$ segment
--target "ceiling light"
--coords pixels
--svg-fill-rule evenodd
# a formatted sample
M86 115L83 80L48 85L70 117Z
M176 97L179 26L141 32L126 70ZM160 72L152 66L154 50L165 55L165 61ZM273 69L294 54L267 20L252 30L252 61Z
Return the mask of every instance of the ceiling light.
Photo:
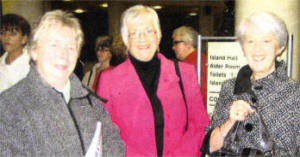
M74 11L74 12L79 14L85 12L85 10L81 9L77 9L75 10Z
M72 0L62 0L65 2L70 2L74 0Z
M156 10L162 9L162 6L158 5L153 6L151 7L154 8Z
M107 8L108 7L108 3L103 3L99 5L103 8Z
M197 13L195 12L191 12L190 11L189 16L197 16Z

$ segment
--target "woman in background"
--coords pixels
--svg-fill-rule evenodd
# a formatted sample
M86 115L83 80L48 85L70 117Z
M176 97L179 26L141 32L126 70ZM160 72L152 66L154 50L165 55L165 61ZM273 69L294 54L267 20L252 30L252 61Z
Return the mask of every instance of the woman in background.
M112 41L113 41L111 37L109 36L101 36L97 37L95 45L95 50L97 58L97 62L90 71L86 72L86 73L83 78L82 82L86 85L90 87L95 90L95 86L96 86L94 82L96 81L99 76L100 72L110 67L110 62L112 55L111 49Z
M1 19L1 29L0 36L2 44L6 52L0 57L0 93L5 90L9 88L25 77L28 73L30 68L29 64L30 56L27 52L26 48L24 48L26 44L29 37L31 31L30 24L24 18L19 15L15 14L5 14Z

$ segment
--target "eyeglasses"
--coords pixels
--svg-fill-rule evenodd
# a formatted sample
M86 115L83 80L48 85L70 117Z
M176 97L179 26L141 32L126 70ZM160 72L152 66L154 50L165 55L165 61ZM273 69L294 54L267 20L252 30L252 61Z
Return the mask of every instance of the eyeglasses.
M181 40L175 40L174 42L173 40L173 45L176 45L182 42L185 42Z
M110 48L103 47L99 47L98 50L99 51L105 52L109 52L110 50Z
M147 38L147 36L151 36L157 33L155 32L157 31L155 31L151 29L145 29L147 30L137 31L131 32L129 33L129 37L133 39L138 39L141 35L145 35Z

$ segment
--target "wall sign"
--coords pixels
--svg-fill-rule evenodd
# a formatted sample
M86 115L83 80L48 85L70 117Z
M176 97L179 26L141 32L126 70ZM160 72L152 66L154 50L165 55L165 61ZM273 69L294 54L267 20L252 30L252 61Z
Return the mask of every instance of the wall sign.
M226 80L231 78L236 77L237 73L241 67L247 64L246 60L244 56L241 48L238 42L208 42L207 48L208 52L207 65L207 110L209 115L211 116L216 103L217 102L222 83Z

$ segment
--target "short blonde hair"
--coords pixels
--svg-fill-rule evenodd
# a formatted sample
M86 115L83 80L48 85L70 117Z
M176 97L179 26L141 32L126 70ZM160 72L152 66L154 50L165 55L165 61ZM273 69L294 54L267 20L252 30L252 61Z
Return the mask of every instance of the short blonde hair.
M61 10L52 10L54 11L50 11L44 14L40 20L40 21L35 29L34 29L32 34L30 38L29 45L29 49L34 49L37 47L38 41L38 40L43 37L41 36L44 31L56 25L60 25L69 27L74 30L75 35L75 39L77 42L77 49L80 53L81 48L83 44L84 39L84 35L81 29L81 26L78 19L71 13L66 12Z
M124 43L128 48L128 38L129 36L128 27L127 25L129 21L137 19L143 17L148 17L152 19L153 19L154 28L156 32L156 34L160 42L161 36L161 31L160 24L158 16L156 12L153 8L147 6L141 5L136 5L134 6L133 6L124 11L121 17L121 33Z
M257 12L251 15L247 18L241 21L241 22L238 28L237 33L238 40L241 45L243 45L244 40L244 36L249 27L250 26L254 26L258 29L268 31L273 32L276 37L277 37L278 45L280 48L283 47L285 48L287 44L288 38L288 33L286 25L284 22L284 21L274 14L267 12Z

